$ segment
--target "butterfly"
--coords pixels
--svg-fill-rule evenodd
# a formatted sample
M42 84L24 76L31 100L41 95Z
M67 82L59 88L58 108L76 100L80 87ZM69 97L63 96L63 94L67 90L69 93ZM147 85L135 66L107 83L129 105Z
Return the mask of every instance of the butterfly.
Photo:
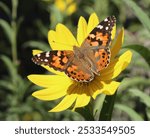
M67 76L74 80L78 82L87 82L87 83L92 81L96 75L100 76L100 71L104 69L109 65L111 53L110 52L110 47L112 39L111 39L113 27L114 27L116 23L116 19L114 16L110 16L106 18L95 27L89 34L83 42L80 47L76 46L73 46L73 51L69 50L56 50L40 53L34 56L33 56L32 60L35 64L42 65L46 65L53 68L53 69L64 72Z

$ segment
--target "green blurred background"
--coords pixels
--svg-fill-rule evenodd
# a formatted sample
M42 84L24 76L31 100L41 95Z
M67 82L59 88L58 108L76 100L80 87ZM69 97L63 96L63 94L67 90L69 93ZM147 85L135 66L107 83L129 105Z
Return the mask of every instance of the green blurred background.
M50 50L47 38L48 29L55 29L56 23L64 23L73 33L76 36L77 23L80 16L84 17L88 20L90 14L95 12L101 20L110 15L115 15L117 19L117 30L121 30L122 25L125 29L125 41L121 52L128 49L132 50L133 54L132 62L128 68L119 76L118 80L122 82L118 90L113 113L112 120L150 120L150 17L150 0L73 0L7 0L1 0L0 3L0 120L84 120L84 118L79 114L69 110L58 113L49 113L48 111L56 105L59 100L47 102L38 100L31 96L31 93L41 88L34 85L27 79L27 75L32 74L47 74L46 70L39 66L36 66L31 60L33 49L40 49L46 51ZM93 108L93 113L96 121L99 112L94 112L94 110L99 109L102 103L99 101L102 99L101 94L94 103Z

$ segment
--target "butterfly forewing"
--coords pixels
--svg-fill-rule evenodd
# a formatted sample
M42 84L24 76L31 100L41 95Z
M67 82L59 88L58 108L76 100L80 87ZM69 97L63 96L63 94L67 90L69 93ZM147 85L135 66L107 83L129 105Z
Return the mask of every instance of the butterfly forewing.
M114 25L115 27L116 22L116 18L113 16L111 16L106 18L101 22L93 29L85 40L82 45L84 45L85 42L89 44L91 46L109 46L111 41L111 35Z
M32 58L32 60L35 64L42 65L47 65L55 69L55 70L64 71L69 63L72 59L73 55L73 51L69 51L69 50L64 51L54 50L55 51L51 51L40 53L36 55Z
M100 71L107 67L109 65L111 53L110 52L110 47L109 47L111 43L111 38L113 27L115 26L116 22L116 18L113 16L111 16L106 18L101 22L93 29L85 40L82 44L82 48L83 47L91 49L92 52L93 50L93 56L91 57L95 58L91 60L93 60L95 64L93 65L92 66L92 70L97 72L94 73L99 74L100 72ZM86 54L89 55L89 53Z

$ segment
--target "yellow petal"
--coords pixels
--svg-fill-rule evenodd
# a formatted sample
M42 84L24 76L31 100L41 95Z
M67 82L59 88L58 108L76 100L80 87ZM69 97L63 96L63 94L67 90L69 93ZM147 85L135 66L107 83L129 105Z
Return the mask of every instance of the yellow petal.
M44 51L38 50L32 50L32 54L35 55L43 52Z
M70 95L66 95L60 103L55 107L51 110L48 112L59 112L67 109L75 102L77 95L78 94L72 94Z
M77 42L75 38L68 28L62 24L58 24L56 27L56 32L61 43L64 43L64 47L66 47L66 45L68 45L67 48L69 46L70 47L74 47L72 46L77 45Z
M78 93L74 108L72 109L75 110L77 108L86 106L90 101L90 95L87 94L88 90L86 90L86 89L82 87L82 88L78 90L78 89L75 90L79 92Z
M50 67L49 66L41 65L41 66L50 72L51 72L58 75L65 75L65 73L63 72L57 71ZM35 55L39 53L40 53L44 52L40 50L34 50L32 51L33 55Z
M120 84L120 82L112 81L108 83L104 82L102 82L103 84L103 88L102 92L107 95L113 95L116 91Z
M77 7L77 6L76 2L73 2L73 1L66 6L68 6L67 11L66 11L68 15L70 15L76 11Z
M128 65L131 61L132 55L131 51L127 50L129 51L127 51L118 58L117 58L113 61L111 62L109 66L105 69L101 71L101 76L99 77L102 81L109 80L110 80L118 76Z
M56 3L54 3L57 8L61 11L64 11L66 7L66 4L64 0L55 0L54 2Z
M88 22L87 31L87 35L98 25L99 21L99 20L96 14L94 13L92 14L91 15Z
M58 47L58 43L55 42L59 41L57 39L57 35L55 31L54 30L50 30L48 33L48 41L50 45L50 47L54 50L58 50L57 47Z
M58 24L56 27L56 33L52 32L54 31L49 31L48 36L49 43L50 43L53 50L72 50L74 45L78 45L76 40L72 34L67 27L62 24ZM52 44L55 43L57 44ZM54 35L56 36L53 36Z
M47 87L45 88L50 87L52 87L53 86L57 88L58 86L59 83L59 88L68 88L66 87L72 84L71 78L70 80L69 77L65 76L57 75L29 75L28 78L30 81L37 85L43 87Z
M107 95L113 95L119 86L121 84L119 82L113 81L105 82L101 81L100 84L101 82L100 86L101 84L101 89L97 91L93 94L93 96L94 100L97 96L98 95L101 93L103 93Z
M59 87L55 85L56 86L52 86L48 88L37 91L32 94L32 96L33 96L41 100L50 101L51 100L55 100L64 96L65 94L66 96L66 89L61 87Z
M111 49L111 59L113 59L119 52L123 43L124 37L124 30L122 27L122 29L119 33L117 38Z
M79 44L80 47L82 43L87 36L87 24L86 20L82 17L81 16L78 23L77 36L77 40Z
M77 6L76 2L75 2L72 0L55 0L55 3L54 3L57 8L61 11L69 15L70 15L76 11Z

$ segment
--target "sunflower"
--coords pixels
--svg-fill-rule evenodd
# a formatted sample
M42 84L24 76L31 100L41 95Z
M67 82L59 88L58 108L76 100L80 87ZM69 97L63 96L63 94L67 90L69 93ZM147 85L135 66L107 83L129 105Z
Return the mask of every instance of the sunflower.
M43 89L37 91L32 94L35 97L41 100L44 100L49 101L58 99L62 97L62 98L61 102L52 109L51 108L50 112L58 112L71 108L74 110L77 108L87 106L91 99L95 99L99 94L113 95L121 83L114 80L126 67L127 67L131 60L132 54L129 50L125 52L119 57L116 55L119 53L124 37L124 29L121 29L121 30L118 35L115 42L113 42L111 50L111 58L109 66L101 71L100 76L96 76L93 81L92 81L88 83L80 83L72 80L62 72L56 71L53 69L47 66L42 66L52 73L54 73L54 75L41 75L33 74L28 76L28 79L35 84L39 86L43 87ZM91 31L99 22L97 15L94 13L92 13L87 24L86 20L82 17L81 16L78 23L77 36L77 41L75 38L72 34L67 27L62 24L58 24L56 27L56 31L50 30L48 33L48 39L52 49L55 50L73 50L73 46L76 45L76 46L80 46L83 41ZM33 55L43 52L38 50L34 50ZM115 26L112 33L112 37L116 36L115 35Z

